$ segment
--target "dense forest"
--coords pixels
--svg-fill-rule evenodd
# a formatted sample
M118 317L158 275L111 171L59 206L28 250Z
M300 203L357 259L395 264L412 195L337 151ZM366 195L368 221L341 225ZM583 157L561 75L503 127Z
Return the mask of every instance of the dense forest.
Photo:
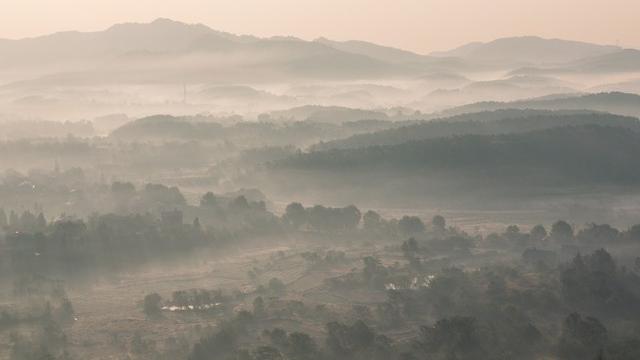
M416 173L428 176L430 172L448 172L466 174L466 176L481 177L485 176L500 181L518 179L555 185L559 182L574 182L579 179L581 183L607 183L623 185L637 185L640 180L636 158L640 136L636 131L625 128L595 125L561 127L524 133L495 135L464 135L417 141L411 141L397 145L364 147L355 149L318 151L296 155L274 164L275 168L288 168L332 173L364 171L390 172L399 174Z
M345 139L336 140L314 146L313 150L339 149L401 144L405 142L460 135L486 135L516 133L547 129L556 127L594 125L622 127L638 131L640 123L634 118L603 113L559 112L528 110L497 110L495 111L466 114L440 120L425 121L396 128L369 133L355 135Z

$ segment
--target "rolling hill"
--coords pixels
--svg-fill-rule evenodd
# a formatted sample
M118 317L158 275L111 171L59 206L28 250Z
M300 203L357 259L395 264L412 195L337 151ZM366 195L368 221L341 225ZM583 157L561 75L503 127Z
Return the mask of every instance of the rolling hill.
M369 182L387 182L394 178L409 178L417 176L426 180L433 176L444 178L450 176L457 181L489 180L495 186L506 182L515 185L533 184L547 186L562 184L569 186L592 184L640 185L640 133L625 128L588 125L560 127L523 133L494 135L466 135L407 142L395 145L366 147L354 149L340 149L302 153L271 165L276 172L293 170L299 173L306 173L318 178L340 179L347 175L353 175Z
M579 95L563 94L532 99L508 102L481 102L452 108L439 113L438 116L442 117L468 113L497 110L502 109L531 109L554 110L586 110L606 112L614 114L637 117L640 116L640 95L617 92L609 93L583 94Z
M402 53L420 59L427 57L396 49L382 47L372 44L367 45L372 51L346 51L336 44L320 41L306 41L291 37L260 38L251 36L243 36L217 31L200 24L187 24L167 19L159 19L150 23L143 24L133 23L115 25L103 31L93 32L66 32L33 38L0 41L0 78L15 79L21 72L24 81L46 76L38 81L97 82L116 81L121 82L130 79L134 82L175 81L179 79L257 81L281 77L334 79L369 78L396 75L419 75L424 73L428 63L415 63L410 66L389 60L394 56L381 56L386 52L393 54Z
M569 75L573 76L582 75L592 75L615 74L636 73L640 72L640 51L635 49L621 49L617 51L596 56L579 59L565 64L547 67L526 67L515 70L510 74L519 75Z
M406 142L461 135L487 135L519 133L556 127L591 125L614 126L627 128L640 131L640 122L637 118L583 111L519 110L511 109L476 113L465 114L443 119L424 121L396 128L387 129L372 133L360 134L348 138L318 144L314 146L312 150L342 149L401 144Z
M486 62L513 63L545 64L562 63L613 53L621 49L619 47L598 45L583 42L554 39L548 39L532 36L512 37L499 39L486 43L474 42L448 51L432 53L433 56L448 57L457 57L471 61Z

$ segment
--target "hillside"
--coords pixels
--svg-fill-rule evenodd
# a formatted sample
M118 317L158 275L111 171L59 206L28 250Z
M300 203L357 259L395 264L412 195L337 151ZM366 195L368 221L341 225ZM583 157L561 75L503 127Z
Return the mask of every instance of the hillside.
M585 110L607 112L615 114L638 117L640 114L640 95L617 92L602 93L579 95L560 95L508 102L482 102L456 107L444 111L438 116L450 116L467 113L486 111L491 111L501 109L535 109L558 110Z
M614 52L621 49L619 47L598 45L582 42L557 39L548 39L533 36L519 37L502 38L486 43L475 42L448 51L432 53L433 56L450 57L459 57L470 60L479 61L525 63L537 64L569 62L584 58L602 55Z
M381 146L353 149L322 151L300 154L272 165L275 171L295 170L315 173L324 177L337 178L343 175L358 173L369 181L374 181L378 174L387 181L393 177L430 176L455 176L456 180L493 179L494 184L519 182L551 185L560 183L576 185L597 184L640 185L640 179L640 133L623 128L588 125L577 127L571 126L517 134L489 135L467 135L408 142L397 145Z
M549 67L532 67L520 69L513 72L514 74L525 75L587 75L610 74L636 73L640 71L640 51L635 49L621 49L617 51L601 55L582 58L562 65Z
M242 149L266 146L307 146L323 139L334 139L349 136L355 134L389 128L395 126L393 122L380 120L358 120L333 123L306 121L290 121L278 123L270 122L251 122L247 121L231 122L212 117L187 116L179 117L168 115L155 115L131 121L117 128L109 136L117 140L154 141L162 142L171 140L191 142L221 142L231 149L241 148Z
M573 111L521 110L507 109L477 113L464 114L449 118L426 121L372 133L355 135L349 138L319 144L313 147L314 150L339 149L386 145L395 145L407 142L458 135L486 135L516 133L566 126L596 125L624 127L640 131L640 122L636 118L600 113Z
M342 51L363 55L382 61L394 63L415 64L422 64L430 62L437 61L438 59L418 54L408 51L379 45L368 42L352 40L350 41L335 41L324 38L320 38L313 41Z
M339 124L343 122L366 120L385 120L389 117L384 113L379 111L358 109L336 106L306 105L289 109L273 111L267 114L272 120L287 121L301 121L322 122Z
M306 41L291 37L260 38L252 36L243 36L217 31L201 24L187 24L167 19L159 19L150 23L142 24L137 23L117 24L103 31L91 32L66 32L33 38L0 41L0 75L15 79L24 73L22 80L31 80L30 84L39 84L43 82L100 83L111 81L135 80L139 82L162 81L175 81L180 76L184 79L219 80L223 79L240 81L275 79L279 76L337 79L342 78L375 78L380 76L422 74L427 64L408 66L378 58L367 56L368 52L344 51L319 41ZM386 48L393 53L404 51ZM46 75L44 79L32 80Z

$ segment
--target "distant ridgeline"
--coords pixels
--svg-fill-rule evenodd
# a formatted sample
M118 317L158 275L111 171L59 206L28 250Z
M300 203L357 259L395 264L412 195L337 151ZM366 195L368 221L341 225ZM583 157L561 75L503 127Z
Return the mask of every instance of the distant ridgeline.
M552 95L533 99L521 100L510 102L482 102L456 107L442 112L442 116L446 116L485 111L489 111L503 109L530 109L553 110L571 110L580 109L607 112L616 114L633 116L637 117L640 116L640 95L618 92L612 92L608 93L603 93L580 95Z

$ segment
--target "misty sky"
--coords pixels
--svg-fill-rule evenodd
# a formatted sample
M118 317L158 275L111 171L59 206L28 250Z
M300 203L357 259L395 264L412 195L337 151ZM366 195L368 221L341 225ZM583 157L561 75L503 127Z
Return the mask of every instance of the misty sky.
M117 22L148 22L160 16L190 23L202 23L218 30L262 36L291 35L307 39L323 36L337 40L358 39L399 47L423 53L451 48L472 41L485 41L505 36L524 35L535 35L620 45L628 47L640 47L640 0L367 0L105 0L4 0L0 12L0 38L21 38L65 30L100 31Z

